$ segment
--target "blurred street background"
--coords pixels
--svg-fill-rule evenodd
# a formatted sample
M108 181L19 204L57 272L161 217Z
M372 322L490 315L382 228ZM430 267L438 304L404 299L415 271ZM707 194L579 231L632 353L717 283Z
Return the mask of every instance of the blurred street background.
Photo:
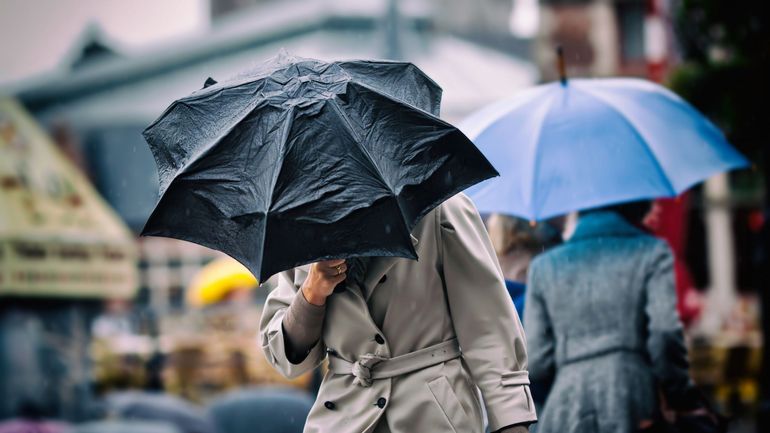
M635 76L664 84L692 103L724 131L731 143L752 161L751 169L716 176L675 199L661 200L653 231L669 242L677 257L678 308L686 328L694 381L732 421L730 432L769 431L770 397L762 333L770 328L770 219L766 97L770 88L770 20L765 9L744 1L694 0L139 0L0 0L0 424L5 420L47 419L52 432L76 424L81 431L101 431L93 423L115 423L129 417L129 399L150 395L186 414L186 421L158 422L136 431L237 432L233 419L253 420L239 401L293 401L282 415L292 431L301 431L305 411L320 381L321 371L287 382L266 363L257 342L260 307L275 281L258 282L240 265L217 252L190 243L137 236L157 201L158 183L155 162L141 133L171 102L203 86L206 77L223 80L286 49L292 55L322 59L385 58L414 62L444 89L441 117L453 124L482 107L537 84L558 79L554 47L563 46L569 77Z

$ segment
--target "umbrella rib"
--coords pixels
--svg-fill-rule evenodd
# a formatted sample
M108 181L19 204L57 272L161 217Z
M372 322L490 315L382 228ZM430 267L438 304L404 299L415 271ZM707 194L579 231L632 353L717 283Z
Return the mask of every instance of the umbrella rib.
M396 195L394 189L386 180L375 163L373 158L366 147L362 145L360 137L353 127L350 120L347 115L335 99L327 100L343 121L345 128L350 134L359 148L360 148L382 183L383 183L395 198Z
M425 73L412 62L408 62L388 60L363 60L362 63L373 64L398 65L404 66L408 68L409 72L420 76L438 89L438 97L436 101L432 101L438 106L440 106L443 90L439 84ZM392 100L392 98L380 92L366 84L355 79L355 77L351 76L353 84L359 85ZM342 62L334 62L345 70L345 65L351 65L357 63L357 61L340 61ZM413 107L422 111L426 111L404 100L398 100L397 102Z
M348 84L361 87L395 104L402 105L406 106L412 109L418 110L419 112L424 113L432 117L436 121L446 126L455 127L439 117L425 110L406 101L395 98L359 81L350 81Z
M543 88L535 88L523 90L512 96L495 103L472 114L461 122L457 127L472 140L476 140L485 130L502 119L514 110L528 104L533 99L530 95L534 93L545 93Z
M218 136L215 140L199 149L187 160L183 166L178 169L171 179L174 180L181 175L186 173L193 165L214 149L240 125L243 120L263 105L259 102L252 107L244 111L242 116L235 122L228 129ZM165 189L163 193L165 194Z
M290 107L286 112L286 118L284 121L283 129L280 140L281 150L279 153L280 159L275 166L279 169L274 170L274 174L271 180L271 183L268 190L269 194L263 222L263 232L261 250L261 254L265 253L267 227L273 202L273 194L276 183L281 174L286 153L285 150L288 137L293 124L294 107ZM260 274L263 272L260 264ZM262 275L257 276L261 279Z
M442 119L425 110L401 100L395 99L389 95L358 81L350 81L348 85L358 86L367 90L382 98L387 100L396 105L403 105L418 112L431 117L432 120L451 128L455 128L455 127ZM394 188L386 183L387 186L395 198L404 221L408 221L408 217L404 214L399 201L399 194L396 193ZM340 115L344 120L346 125L351 131L353 133L350 122L343 110L337 105L337 101L335 99L335 108L341 112ZM381 178L382 177L377 166L374 163L368 150L359 145L361 147L372 164L378 172ZM419 68L412 64L412 66L419 71Z
M650 157L653 161L656 168L659 174L666 184L672 195L677 195L678 191L674 187L671 181L660 163L656 154L649 144L650 140L646 139L629 116L628 116L615 104L598 94L593 92L586 88L578 87L573 87L575 90L594 98L617 114L629 127L632 131L639 139L644 150Z
M390 192L392 197L395 199L397 207L401 216L401 223L406 227L407 216L405 214L399 201L399 197L392 186L388 183L373 160L372 156L363 144L354 129L347 115L339 105L336 99L331 99L330 102L333 108L338 114L343 121L344 126L352 136L357 145L362 151L377 175ZM378 94L381 93L371 90ZM428 113L423 110L419 110L426 113ZM407 232L409 231L407 226Z
M542 111L542 115L539 120L539 127L535 129L537 131L533 138L533 142L529 145L534 148L532 159L532 170L530 182L530 190L527 199L530 200L529 204L532 211L531 218L538 219L540 216L540 208L536 209L532 202L534 195L537 182L538 166L539 168L538 159L540 146L538 146L538 143L542 134L542 127L549 113L552 104L556 96L552 94L541 109Z

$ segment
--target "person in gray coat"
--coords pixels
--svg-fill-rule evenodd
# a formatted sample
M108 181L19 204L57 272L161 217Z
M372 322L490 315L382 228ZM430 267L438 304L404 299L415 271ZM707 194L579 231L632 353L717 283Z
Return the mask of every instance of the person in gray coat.
M537 257L532 263L529 275L524 324L528 342L529 372L532 380L555 380L546 400L538 428L538 433L618 432L638 432L649 426L660 416L659 390L672 410L690 413L699 405L698 395L689 377L687 356L682 329L676 310L672 253L666 243L647 234L637 227L650 208L650 202L628 204L582 213L573 236L565 243Z

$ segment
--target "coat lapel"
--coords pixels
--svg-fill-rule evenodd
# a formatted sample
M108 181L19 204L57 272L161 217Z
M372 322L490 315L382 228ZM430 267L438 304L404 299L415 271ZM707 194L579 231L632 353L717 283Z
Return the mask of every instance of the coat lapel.
M382 278L395 264L401 257L374 257L370 262L364 280L365 287L361 288L365 298L368 301L375 288L376 288ZM416 249L419 240L410 234L413 245Z

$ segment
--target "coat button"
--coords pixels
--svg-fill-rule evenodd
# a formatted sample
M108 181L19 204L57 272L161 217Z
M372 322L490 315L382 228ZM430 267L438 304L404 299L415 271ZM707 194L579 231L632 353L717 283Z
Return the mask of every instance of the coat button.
M387 280L387 275L383 275L379 282L381 284L386 282Z
M378 399L376 405L381 409L382 409L386 406L387 400L384 398L382 397Z
M381 345L385 343L385 341L383 337L379 334L378 334L376 335L375 336L375 341L379 344Z
M325 407L329 410L334 410L336 407L335 403L331 401L326 401L324 404Z

